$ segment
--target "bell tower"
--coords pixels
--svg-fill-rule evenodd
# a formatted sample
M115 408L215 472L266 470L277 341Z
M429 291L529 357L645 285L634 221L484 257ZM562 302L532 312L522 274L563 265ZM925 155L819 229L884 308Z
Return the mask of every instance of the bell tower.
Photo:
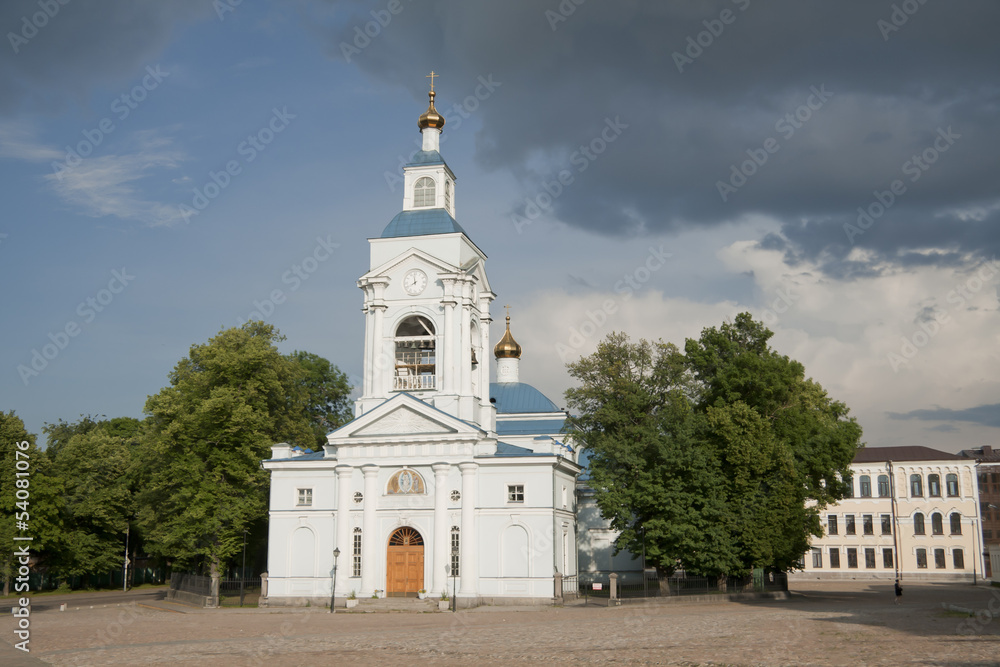
M490 303L495 299L485 272L485 256L455 219L455 175L439 153L440 137L446 119L435 109L434 77L439 76L432 72L428 108L417 120L423 144L404 167L404 187L402 209L370 244L370 270L357 281L364 295L365 345L362 396L356 400L356 417L403 391L441 410L493 432L496 412L489 400Z

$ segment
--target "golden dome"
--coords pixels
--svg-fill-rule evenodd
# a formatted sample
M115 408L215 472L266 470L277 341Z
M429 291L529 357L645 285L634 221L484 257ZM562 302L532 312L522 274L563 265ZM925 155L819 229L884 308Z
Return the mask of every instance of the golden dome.
M418 120L418 127L422 130L429 127L439 129L443 128L445 121L444 117L437 112L434 106L434 101L436 94L432 89L429 93L429 106L426 112L421 115Z
M509 314L506 318L506 329L505 333L494 349L494 354L497 359L506 358L510 358L519 359L522 352L521 346L516 342L511 334L509 326L511 324Z

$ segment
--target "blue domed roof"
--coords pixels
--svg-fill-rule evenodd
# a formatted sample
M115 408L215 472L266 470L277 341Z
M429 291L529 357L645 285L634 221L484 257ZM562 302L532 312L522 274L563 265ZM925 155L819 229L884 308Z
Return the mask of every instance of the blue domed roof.
M463 229L451 215L443 208L426 209L402 211L393 218L381 234L381 238L390 238L451 233L455 232L466 233Z
M497 411L502 414L519 413L559 412L559 408L538 390L527 383L512 382L514 383L490 383L490 396L495 399Z

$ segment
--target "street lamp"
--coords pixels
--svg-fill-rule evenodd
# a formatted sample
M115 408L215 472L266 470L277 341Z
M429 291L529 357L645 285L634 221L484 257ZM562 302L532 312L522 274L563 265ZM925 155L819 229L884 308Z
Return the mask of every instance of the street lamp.
M333 576L331 587L331 598L330 613L335 613L335 590L337 569L340 552L339 548L335 548L333 552L334 559Z
M452 566L453 590L452 601L452 611L457 612L457 599L456 595L457 589L456 581L457 581L458 568ZM457 546L453 546L451 551L452 557L452 564L458 561L459 550Z

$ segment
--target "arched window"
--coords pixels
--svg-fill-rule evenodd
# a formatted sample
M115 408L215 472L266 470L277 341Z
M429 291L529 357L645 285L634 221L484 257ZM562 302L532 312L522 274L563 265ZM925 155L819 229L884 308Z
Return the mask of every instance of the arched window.
M414 207L429 207L434 205L435 201L435 184L433 179L429 177L421 177L416 182L414 186Z
M395 340L395 366L394 389L407 391L435 389L436 363L435 349L436 345L435 330L430 320L422 316L411 316L402 321L396 329Z
M853 477L849 476L843 479L844 491L844 498L853 498L854 496Z
M860 478L860 497L871 497L872 494L871 489L871 480L869 475L862 475Z
M950 516L950 531L952 535L959 535L962 533L961 520L961 514L957 512L953 512Z
M943 535L943 516L939 513L933 513L931 517L932 527L932 534L937 535Z
M889 497L890 495L889 479L887 475L879 475L877 480L878 488L878 496L881 498Z
M390 479L387 488L387 495L402 495L425 494L425 486L422 477L415 471L408 469L403 469L394 474Z
M924 515L918 512L914 514L913 518L914 530L915 535L925 535L925 526Z
M452 576L457 576L460 571L460 528L456 526L451 526L451 570Z
M947 495L950 497L959 497L959 486L957 474L951 473L946 475L946 481Z
M445 183L445 208L450 211L452 207L452 186L450 181L446 180Z
M921 475L917 474L912 474L910 477L910 495L914 497L919 497L923 496Z
M352 577L360 577L362 573L362 528L355 528L353 532L353 542Z
M928 492L930 497L941 497L940 476L937 474L930 474L928 477Z

